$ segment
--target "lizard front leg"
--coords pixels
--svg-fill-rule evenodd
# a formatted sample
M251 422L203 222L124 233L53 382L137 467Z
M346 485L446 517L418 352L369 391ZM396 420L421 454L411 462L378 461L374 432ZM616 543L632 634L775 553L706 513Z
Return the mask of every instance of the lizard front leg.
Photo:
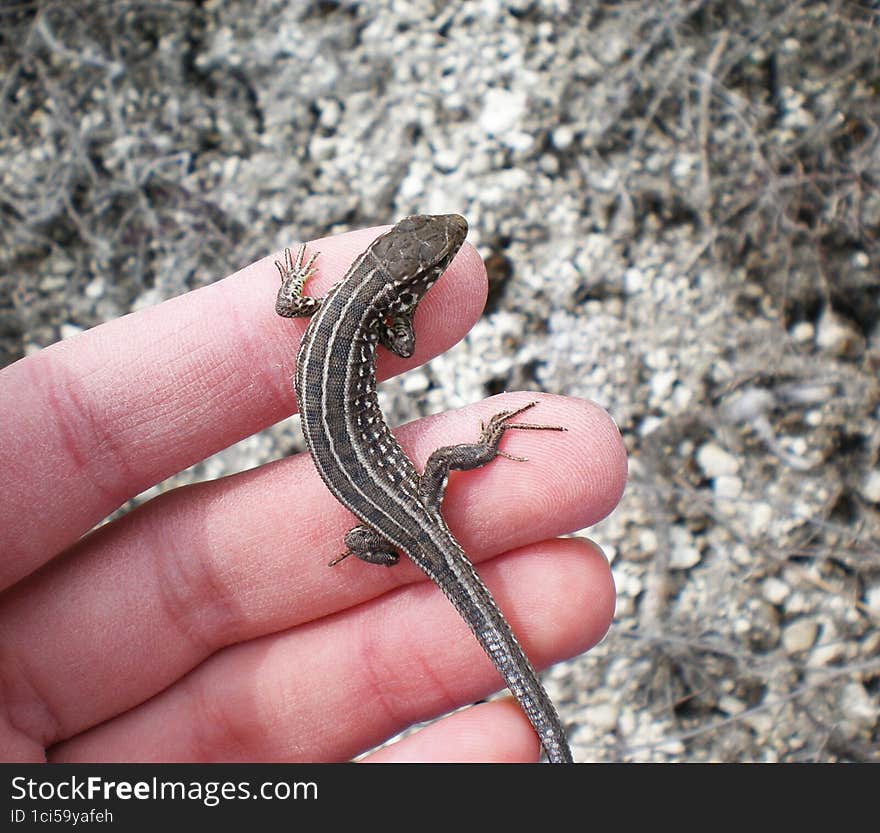
M303 290L306 282L315 272L314 263L319 253L315 253L305 262L306 247L304 243L297 251L294 259L289 248L284 249L284 261L274 261L281 278L281 286L278 292L275 305L275 312L282 317L311 317L320 307L322 299L303 295Z

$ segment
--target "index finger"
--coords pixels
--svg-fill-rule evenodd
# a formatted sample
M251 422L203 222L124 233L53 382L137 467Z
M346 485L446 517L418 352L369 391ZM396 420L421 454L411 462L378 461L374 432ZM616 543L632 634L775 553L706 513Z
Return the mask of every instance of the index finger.
M287 416L296 406L291 382L298 342L308 321L280 319L273 310L279 278L271 255L207 287L105 324L25 358L0 371L0 469L8 480L0 495L0 590L29 573L69 545L129 498L178 471ZM416 315L417 351L406 361L385 355L380 360L380 378L419 364L457 342L479 317L486 294L486 274L478 253L466 243L445 274L420 305ZM383 228L374 228L323 239L310 245L310 251L319 253L317 273L306 288L308 293L321 297Z

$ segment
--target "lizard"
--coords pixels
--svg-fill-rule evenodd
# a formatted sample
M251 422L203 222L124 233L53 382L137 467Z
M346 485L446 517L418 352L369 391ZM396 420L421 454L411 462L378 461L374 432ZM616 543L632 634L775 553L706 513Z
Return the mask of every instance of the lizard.
M450 470L478 469L498 456L521 460L498 449L500 439L507 429L566 430L560 427L509 421L538 403L501 411L484 424L476 443L442 447L431 453L420 476L401 448L380 411L376 391L375 359L377 343L404 359L412 355L416 343L412 320L419 301L447 268L464 241L468 228L466 220L458 214L410 216L374 240L323 299L302 294L306 283L315 272L316 252L307 259L304 244L294 255L286 248L283 261L274 261L282 279L274 308L282 317L310 317L297 354L294 386L305 442L319 474L331 493L362 522L345 536L346 551L331 562L334 566L352 553L365 562L393 566L403 551L446 595L479 641L533 726L550 762L572 762L571 753L555 707L497 604L443 520L441 506Z

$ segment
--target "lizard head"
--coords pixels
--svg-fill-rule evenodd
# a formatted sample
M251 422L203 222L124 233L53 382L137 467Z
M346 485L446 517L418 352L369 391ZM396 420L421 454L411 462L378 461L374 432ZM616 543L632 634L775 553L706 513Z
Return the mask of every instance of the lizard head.
M463 243L468 229L466 220L458 214L444 215L417 215L403 219L373 243L370 250L380 262L386 281L385 298L380 301L379 340L390 351L404 358L411 356L416 345L412 324L412 316L420 300L446 269Z

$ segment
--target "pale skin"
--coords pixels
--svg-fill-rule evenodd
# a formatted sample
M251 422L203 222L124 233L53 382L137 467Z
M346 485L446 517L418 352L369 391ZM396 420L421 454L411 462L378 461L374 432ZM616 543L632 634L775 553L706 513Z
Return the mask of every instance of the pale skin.
M406 558L390 569L349 559L331 568L353 519L328 492L303 453L233 476L168 492L88 536L89 529L131 496L296 410L291 380L298 342L307 322L280 319L272 309L278 280L273 255L213 285L89 331L0 370L0 749L6 761L326 761L351 759L401 731L502 688L499 676L446 599ZM613 613L614 593L608 564L593 543L556 536L590 525L610 512L624 488L626 465L621 440L608 415L588 402L541 393L541 422L566 426L566 432L509 432L501 447L528 462L499 458L480 470L453 473L442 509L449 525L480 571L536 667L586 651L604 635ZM517 705L505 698L459 711L365 758L376 761L535 761L540 753L537 739ZM416 354L404 362L380 351L380 379L421 363L458 341L480 315L487 279L477 252L466 243L448 271L423 300L415 316ZM482 419L536 397L513 392L405 426L397 434L418 469L438 446L473 441ZM321 296L380 230L370 229L319 241L310 247L321 254L306 292Z

